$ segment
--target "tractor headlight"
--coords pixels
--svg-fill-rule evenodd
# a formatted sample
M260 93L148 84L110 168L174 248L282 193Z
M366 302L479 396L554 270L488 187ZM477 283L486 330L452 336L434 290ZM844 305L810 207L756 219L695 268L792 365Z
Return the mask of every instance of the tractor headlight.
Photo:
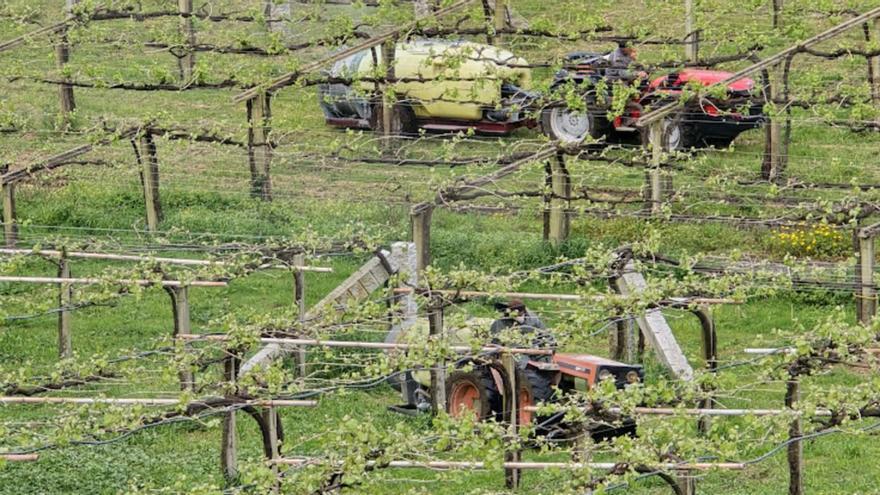
M640 382L640 378L638 372L634 370L627 372L625 376L627 383L634 384L634 383L638 383Z
M606 369L602 369L598 374L598 378L600 381L605 380L611 378L613 378L613 374L608 370Z

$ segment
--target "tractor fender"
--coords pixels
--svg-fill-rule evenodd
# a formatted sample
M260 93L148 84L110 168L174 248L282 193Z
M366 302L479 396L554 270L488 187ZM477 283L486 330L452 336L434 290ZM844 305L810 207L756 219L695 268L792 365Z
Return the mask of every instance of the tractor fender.
M490 372L497 391L499 392L502 397L505 395L505 382L500 370L493 366L494 367L489 367Z

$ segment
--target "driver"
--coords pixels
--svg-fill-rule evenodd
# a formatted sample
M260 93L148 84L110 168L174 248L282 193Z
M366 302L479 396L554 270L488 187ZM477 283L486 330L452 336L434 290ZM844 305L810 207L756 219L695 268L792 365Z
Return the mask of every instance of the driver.
M643 72L635 73L629 69L636 63L638 54L635 47L629 46L620 41L617 48L601 58L607 61L609 66L605 71L606 76L615 79L619 79L627 82L631 82L643 76Z
M493 343L498 343L498 337L505 329L516 328L524 335L532 336L531 343L532 347L537 349L550 348L555 348L557 343L538 316L528 310L523 302L519 299L511 299L507 302L500 302L495 304L495 308L502 313L502 317L494 321L490 328ZM532 356L532 360L541 360L535 358L546 358L550 356Z
M626 45L625 43L620 42L615 50L614 50L601 58L606 59L613 68L626 69L636 61L638 55L635 47Z

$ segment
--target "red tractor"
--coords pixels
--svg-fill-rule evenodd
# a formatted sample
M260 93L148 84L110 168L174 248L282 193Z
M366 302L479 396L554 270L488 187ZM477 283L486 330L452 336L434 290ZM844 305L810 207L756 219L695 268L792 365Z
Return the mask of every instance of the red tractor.
M542 402L552 402L555 398L554 387L564 394L572 391L590 389L598 380L612 379L618 388L642 381L645 375L640 365L631 365L587 354L571 354L555 353L549 362L523 360L517 367L515 383L518 390L517 400L519 424L532 424L537 419L530 408ZM509 389L507 374L495 361L480 365L475 365L469 371L455 370L447 377L447 412L454 417L470 414L482 419L491 418L502 421L505 390ZM552 423L558 422L558 418L539 418L537 426L545 431Z
M583 97L586 110L570 108L561 102L549 105L541 111L541 128L546 135L564 143L579 143L588 138L621 141L630 136L638 138L639 132L635 123L647 107L656 107L669 101L677 100L688 87L708 87L726 79L733 74L722 71L689 68L651 79L636 77L627 69L610 63L606 55L586 52L578 52L567 55L564 68L555 75L551 90L562 93L571 88ZM767 119L763 113L763 100L754 97L755 83L752 79L743 78L728 85L723 96L703 97L689 104L663 121L663 147L672 151L707 145L728 146L741 132L761 126ZM611 108L611 84L618 81L630 84L641 80L637 95L627 103L623 113L609 120L608 115Z
M612 379L618 388L644 380L644 372L642 367L587 354L571 354L549 351L549 355L529 355L521 354L516 357L515 376L519 424L534 424L541 432L558 423L560 418L538 418L529 407L543 402L552 402L560 397L556 391L563 395L576 390L588 390L600 380ZM452 416L473 415L482 420L493 418L501 422L510 413L505 411L505 397L510 388L509 374L501 364L499 352L486 352L475 356L464 357L448 366L446 384L447 412ZM431 406L431 383L429 371L406 372L391 383L402 392L406 404L392 409L399 412L412 413L429 410ZM488 328L493 320L474 317L462 328L452 331L453 340L466 342L470 334ZM423 325L417 325L398 341L417 339L427 333ZM593 434L604 436L632 432L632 424L612 431L609 427Z

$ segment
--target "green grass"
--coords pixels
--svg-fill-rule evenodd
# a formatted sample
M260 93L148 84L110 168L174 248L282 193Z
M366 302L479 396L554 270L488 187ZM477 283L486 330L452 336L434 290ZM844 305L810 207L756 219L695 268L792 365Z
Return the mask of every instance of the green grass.
M172 426L143 432L115 445L103 447L67 447L45 453L38 465L10 464L0 471L0 493L16 493L21 483L39 493L119 493L133 486L167 486L186 477L186 483L221 482L217 468L219 427L210 424L204 427ZM316 410L283 410L284 428L291 451L301 455L333 448L320 440L302 441L323 433L326 427L347 416L378 427L405 424L417 429L426 429L426 420L397 415L384 409L399 400L391 390L383 387L370 392L353 392L339 397L327 396ZM161 293L136 304L124 303L112 310L91 310L74 314L74 346L81 355L107 351L105 345L124 347L144 342L167 333L167 305ZM805 325L821 317L827 308L800 304L779 299L716 311L722 363L740 359L742 347L771 343L770 329L790 327L794 310ZM807 444L808 488L819 493L829 493L826 478L834 472L847 483L847 493L871 493L874 478L869 473L842 471L850 463L879 454L877 443L831 437ZM222 298L203 292L192 295L198 330L210 330L204 327L205 316L222 309L228 300L238 306L258 304L263 308L287 304L286 282L258 277L245 287L234 288ZM711 493L717 489L740 495L781 490L785 482L784 455L780 455L741 474L712 474L700 482L700 489ZM39 321L7 328L0 334L4 363L12 356L26 355L37 363L49 364L54 360L52 321ZM433 479L439 475L443 486L418 482L371 485L379 493L407 493L420 489L432 493L457 493L475 489L498 490L504 485L500 473L442 475L408 473L379 476ZM669 317L688 356L699 356L698 327L694 319L674 312ZM239 414L240 457L244 460L257 460L261 452L255 424L243 414ZM562 473L526 473L523 493L544 493L566 476ZM38 406L8 406L9 413L21 418L43 415L53 408ZM779 407L780 396L770 393L748 403L747 407ZM310 294L317 294L333 285L317 276L309 278ZM112 393L122 396L144 390L143 384L115 387ZM653 493L660 485L648 481L633 493ZM578 350L602 353L605 343L600 336L591 348ZM839 372L831 382L842 383L859 379ZM170 390L174 383L153 384L155 390ZM89 395L87 389L71 395ZM526 453L526 458L535 458L536 453ZM656 364L648 367L660 373Z

